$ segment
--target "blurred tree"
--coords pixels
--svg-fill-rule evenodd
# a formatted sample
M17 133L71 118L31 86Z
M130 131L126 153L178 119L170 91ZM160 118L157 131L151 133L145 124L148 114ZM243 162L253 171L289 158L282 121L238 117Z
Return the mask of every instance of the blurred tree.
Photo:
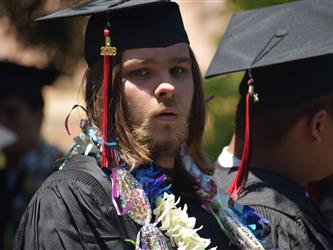
M208 118L205 135L204 146L204 150L212 161L215 161L220 153L223 147L228 144L233 132L234 121L236 108L239 99L238 86L244 73L235 73L233 74L228 74L224 76L211 79L205 81L205 90L207 96L216 96L213 100L208 103ZM238 11L263 7L266 7L272 5L295 1L296 0L230 0L226 6L231 11ZM218 38L217 44L220 40L220 38ZM221 15L225 13L221 11Z
M75 63L80 56L83 27L83 20L82 21L75 19L75 23L71 20L64 20L52 21L45 23L37 23L33 21L37 18L43 16L53 11L82 2L78 0L54 0L50 1L40 0L1 0L0 5L0 18L7 18L9 25L7 33L13 33L17 42L24 47L35 48L46 54L50 64L66 72L70 71L73 67Z

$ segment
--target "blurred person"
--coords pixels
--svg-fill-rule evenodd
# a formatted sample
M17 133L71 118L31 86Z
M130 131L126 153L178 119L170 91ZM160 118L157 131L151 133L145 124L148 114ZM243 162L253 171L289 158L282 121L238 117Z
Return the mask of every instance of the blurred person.
M60 155L59 149L47 143L41 136L40 131L43 119L43 112L44 102L41 91L43 86L47 84L51 84L55 79L58 73L53 70L45 69L40 69L20 65L4 61L0 61L0 125L12 131L15 136L15 142L2 148L2 153L3 159L0 168L0 197L1 201L0 208L0 249L11 249L16 228L25 209L32 196L42 183L53 170L52 164Z
M87 119L81 122L82 133L74 139L76 143L66 156L60 170L51 175L36 193L22 218L16 237L15 249L33 249L37 248L62 249L203 249L216 247L220 249L235 249L228 236L238 234L239 243L251 245L251 249L263 249L260 242L249 229L243 229L236 217L228 216L228 231L222 231L219 215L227 216L215 184L211 177L215 167L208 164L201 147L206 115L206 107L202 81L198 64L191 49L178 6L175 2L154 0L150 1L132 1L92 1L51 14L42 20L91 15L85 33L84 53L88 66L85 76L85 107L80 106L87 112Z
M333 236L326 219L304 188L305 184L325 178L333 174L333 86L331 77L333 57L331 53L332 45L327 42L333 39L332 26L333 3L325 1L297 1L297 2L237 13L233 16L207 73L208 77L237 71L246 70L244 77L239 87L240 99L236 110L234 149L218 158L218 163L224 166L217 175L216 179L230 197L230 202L236 201L242 205L249 205L255 211L269 220L270 233L264 238L269 249L333 249Z

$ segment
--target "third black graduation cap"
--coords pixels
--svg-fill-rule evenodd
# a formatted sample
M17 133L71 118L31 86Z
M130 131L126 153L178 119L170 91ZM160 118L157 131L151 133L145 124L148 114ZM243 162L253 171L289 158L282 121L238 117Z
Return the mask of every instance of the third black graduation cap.
M33 108L38 107L42 107L44 102L42 95L42 89L45 85L49 85L53 83L59 74L59 72L52 68L45 68L41 69L30 66L26 66L7 61L0 61L0 98L11 97L18 97L23 100Z
M252 123L252 113L262 109L278 109L292 106L322 95L333 89L333 84L331 78L332 73L333 51L333 1L323 0L305 0L237 13L233 15L219 46L206 74L206 78L228 73L246 70L245 76L240 86L241 100L245 100L245 133L243 153L237 175L232 184L227 191L233 199L237 199L246 178L246 169L251 157Z

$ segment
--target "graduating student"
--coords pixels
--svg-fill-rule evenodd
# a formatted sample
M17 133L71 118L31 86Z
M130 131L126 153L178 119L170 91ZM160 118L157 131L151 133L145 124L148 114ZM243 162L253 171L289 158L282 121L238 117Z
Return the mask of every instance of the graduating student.
M41 136L41 128L44 116L44 100L42 96L42 88L46 85L54 82L59 73L52 69L39 69L32 67L20 65L7 61L0 61L0 125L8 129L14 133L15 137L15 142L1 149L4 160L0 164L0 196L1 200L0 209L0 249L12 249L13 240L16 228L18 227L21 217L31 198L43 182L54 170L52 166L53 162L61 155L60 151L54 146L47 143Z
M262 232L261 218L255 217L249 209L239 215L251 214L252 224L258 225L258 230L249 231L224 204L210 175L215 171L207 162L201 150L201 145L206 113L202 82L198 65L191 49L177 3L157 0L145 1L90 1L81 5L52 14L43 20L91 14L85 34L84 56L88 64L85 82L85 96L87 119L81 122L82 134L74 139L76 143L66 156L60 170L49 177L33 198L23 217L17 233L15 249L134 249L202 249L214 247L221 249L234 249L230 241L257 249L263 249L259 238L254 237ZM222 218L224 223L228 219L227 230L221 224Z
M268 246L274 249L333 249L333 236L328 227L327 222L303 187L308 182L322 179L333 173L333 89L332 76L333 3L328 1L300 1L256 10L237 13L233 16L207 74L208 77L237 71L246 70L244 78L240 85L240 99L237 109L235 135L235 156L241 160L238 168L220 168L221 172L215 177L219 183L233 199L244 205L250 205L256 212L269 220L270 233L265 237Z

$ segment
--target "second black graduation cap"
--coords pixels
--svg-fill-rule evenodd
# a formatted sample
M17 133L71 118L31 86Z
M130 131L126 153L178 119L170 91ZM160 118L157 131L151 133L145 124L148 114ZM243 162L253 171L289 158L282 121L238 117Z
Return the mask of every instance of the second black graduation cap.
M43 101L42 94L42 89L45 85L49 85L53 83L59 74L58 71L52 68L47 68L41 69L29 66L25 66L10 62L6 61L0 61L0 98L15 96L23 99L31 105L42 105Z
M333 1L327 0L305 0L247 11L237 13L233 15L226 31L219 45L219 47L210 65L206 74L206 78L212 77L218 75L266 66L289 62L333 53Z

